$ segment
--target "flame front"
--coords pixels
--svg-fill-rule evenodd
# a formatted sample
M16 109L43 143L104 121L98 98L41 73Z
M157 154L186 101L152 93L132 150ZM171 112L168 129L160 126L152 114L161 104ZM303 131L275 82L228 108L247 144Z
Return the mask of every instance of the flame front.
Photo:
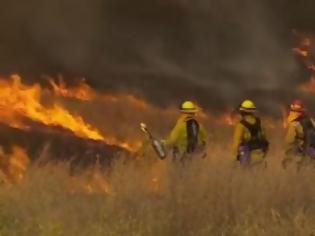
M92 88L86 83L84 79L79 80L79 82L73 86L68 87L60 75L57 79L49 78L49 83L51 84L53 91L56 96L71 98L83 101L92 101L97 100L106 103L106 105L111 104L115 104L119 106L126 104L133 109L138 113L146 114L144 113L159 115L159 117L165 117L162 120L166 117L171 120L175 118L178 114L178 110L177 106L171 106L164 108L160 108L149 103L149 102L142 98L137 97L131 94L119 93L121 94L103 94L97 91ZM217 125L232 126L237 122L238 118L234 113L234 109L228 109L222 114L217 116L213 115L208 111L203 110L198 104L198 118L203 122L209 123L213 123ZM130 146L131 140L130 142L124 144L128 149L128 145L131 147L135 146L139 146L139 141L138 143ZM194 101L196 104L198 103ZM112 140L113 142L116 140Z
M19 118L20 117L26 117L34 121L42 123L51 126L59 126L71 131L79 137L95 140L105 140L103 136L98 131L87 124L84 121L80 116L76 116L71 114L65 109L62 106L55 104L50 108L43 106L40 101L42 90L40 86L36 84L31 86L29 86L22 84L21 79L18 75L14 75L8 80L0 79L0 116L4 115L6 117L11 116L11 119L1 120L8 124L14 126L23 124Z
M49 77L49 82L52 88L55 95L63 97L74 98L83 101L90 101L94 100L109 101L115 103L123 100L132 104L137 107L145 109L149 107L149 104L144 100L136 97L130 94L103 94L99 93L93 89L90 85L86 83L85 79L80 79L74 86L68 87L64 81L63 76L58 76L57 80L53 78Z

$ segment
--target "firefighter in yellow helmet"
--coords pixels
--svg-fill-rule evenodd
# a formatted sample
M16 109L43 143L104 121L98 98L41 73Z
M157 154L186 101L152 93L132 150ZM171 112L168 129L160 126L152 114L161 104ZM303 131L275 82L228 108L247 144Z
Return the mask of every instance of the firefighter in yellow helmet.
M181 104L180 109L181 113L175 125L167 139L162 142L166 148L172 150L174 155L174 159L184 161L192 155L205 150L207 134L202 124L198 121L196 116L198 109L194 103L190 101L186 101Z
M250 100L246 100L241 103L239 108L239 112L241 116L240 121L236 124L233 137L233 141L232 146L233 154L237 159L241 165L245 165L263 163L267 152L269 144L267 140L265 135L265 131L263 127L260 119L256 113L256 107L254 103Z
M290 106L289 113L287 119L287 130L285 140L285 158L282 163L284 168L291 162L295 162L298 164L298 168L300 167L299 165L305 162L310 160L315 159L315 123L313 119L309 117L306 109L303 104L302 100L294 100Z

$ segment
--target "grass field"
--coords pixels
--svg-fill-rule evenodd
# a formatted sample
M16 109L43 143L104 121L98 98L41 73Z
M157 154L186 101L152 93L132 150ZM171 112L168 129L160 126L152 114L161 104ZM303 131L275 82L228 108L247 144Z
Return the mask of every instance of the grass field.
M218 147L214 147L206 160L197 159L184 168L169 161L143 161L125 162L119 161L108 171L88 171L76 177L69 176L67 164L42 166L34 165L30 167L26 178L21 184L13 186L1 186L0 191L0 236L59 236L64 235L71 236L126 235L130 236L153 235L161 236L216 235L267 235L315 235L315 171L308 167L297 173L293 167L285 171L280 168L280 152L274 149L269 157L269 165L267 169L246 170L238 168L228 155Z

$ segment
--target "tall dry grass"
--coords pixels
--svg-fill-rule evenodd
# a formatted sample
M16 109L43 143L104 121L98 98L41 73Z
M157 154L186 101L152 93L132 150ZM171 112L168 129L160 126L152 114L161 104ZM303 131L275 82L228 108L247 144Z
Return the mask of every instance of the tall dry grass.
M225 235L229 236L238 235L267 235L315 235L315 171L311 168L306 168L297 173L293 167L285 171L280 167L280 148L271 152L268 169L242 169L237 167L226 152L218 146L214 146L207 159L196 159L189 165L184 167L173 163L169 160L163 161L150 161L142 160L130 162L117 161L110 170L98 172L89 171L79 176L69 176L67 164L40 166L34 165L30 167L25 181L18 185L12 186L3 185L0 189L0 235L6 236L57 236L61 235L72 236L105 236L127 235L134 236L153 236Z

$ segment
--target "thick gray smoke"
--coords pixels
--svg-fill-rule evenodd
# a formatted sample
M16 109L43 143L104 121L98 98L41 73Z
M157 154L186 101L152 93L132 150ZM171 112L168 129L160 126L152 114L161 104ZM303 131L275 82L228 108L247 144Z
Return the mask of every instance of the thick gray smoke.
M276 104L290 99L298 81L296 81L297 66L289 49L288 39L284 40L285 30L283 16L273 9L269 1L249 0L208 0L55 0L37 0L21 1L13 0L7 1L1 0L0 27L1 32L0 43L0 70L4 73L18 72L33 76L44 73L65 73L86 76L89 83L100 90L110 90L129 91L144 96L153 102L161 105L178 102L187 98L195 99L208 109L224 109L228 106L236 106L240 99L252 96L261 106L276 109Z

